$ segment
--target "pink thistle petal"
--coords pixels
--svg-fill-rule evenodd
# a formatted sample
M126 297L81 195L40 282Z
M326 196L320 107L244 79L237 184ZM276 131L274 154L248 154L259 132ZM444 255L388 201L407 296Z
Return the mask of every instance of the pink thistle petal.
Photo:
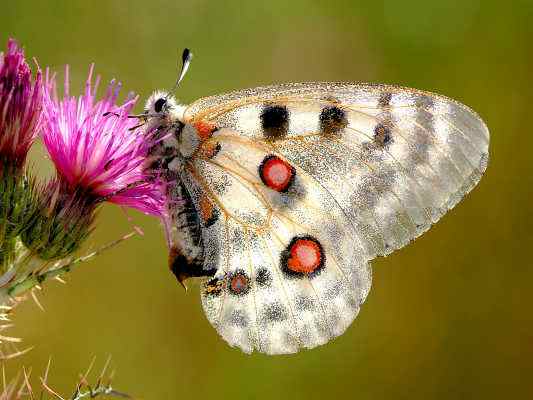
M163 193L159 183L155 182L153 176L144 170L144 163L152 141L141 129L129 130L138 124L137 120L128 117L138 98L129 98L120 106L116 104L121 85L112 80L100 101L95 100L96 86L92 86L93 65L91 65L83 94L77 98L69 94L68 66L65 72L64 99L57 99L55 79L47 72L45 85L42 130L42 138L60 178L66 182L72 191L82 191L94 197L96 201L106 201L125 206L135 208L149 214L160 215L164 206Z
M5 162L9 162L19 168L23 166L28 152L37 134L39 120L42 104L42 74L38 68L34 81L32 80L31 71L24 57L24 52L13 39L9 39L6 53L0 53L0 159Z

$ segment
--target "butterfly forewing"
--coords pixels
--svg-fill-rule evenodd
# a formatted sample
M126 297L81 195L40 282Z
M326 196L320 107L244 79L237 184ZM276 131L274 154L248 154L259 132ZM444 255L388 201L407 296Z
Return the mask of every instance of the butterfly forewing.
M200 155L191 160L188 172L200 190L193 196L198 204L205 195L218 211L219 218L203 231L203 240L218 272L203 286L202 299L209 320L229 343L249 352L286 353L317 346L342 333L355 317L370 288L371 277L368 261L379 255L385 255L405 245L425 231L464 196L479 180L486 167L488 156L488 131L482 120L466 106L441 96L414 90L381 85L308 83L257 88L199 100L187 108L184 119L191 123L208 123L216 128L209 140L219 150L208 157Z

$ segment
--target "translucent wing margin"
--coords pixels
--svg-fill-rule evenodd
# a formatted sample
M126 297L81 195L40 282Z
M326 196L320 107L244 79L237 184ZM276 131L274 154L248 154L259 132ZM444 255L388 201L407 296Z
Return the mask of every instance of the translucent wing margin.
M208 283L202 297L207 316L225 339L247 351L254 349L269 353L293 352L302 347L314 347L342 333L355 316L370 287L368 261L379 255L386 255L408 243L425 231L477 184L487 165L489 134L484 122L469 108L453 100L435 94L392 86L359 84L306 83L257 88L201 99L187 108L185 115L189 122L209 122L218 128L211 138L221 150L209 160L198 156L191 165L191 179L196 182L221 211L221 219L204 232L204 240L213 250L212 264L220 267L213 282ZM311 234L324 248L326 264L319 275L290 280L283 275L285 255L293 239ZM283 193L271 189L261 175L261 167L267 157L275 157L293 168L296 177L289 190ZM250 291L243 295L231 295L232 283L244 284L242 280L232 281L239 271L246 271ZM273 280L267 291L257 284L258 270L267 271ZM318 306L311 311L296 305L309 304L309 298ZM287 318L265 318L269 311ZM221 295L212 295L216 288L221 288Z

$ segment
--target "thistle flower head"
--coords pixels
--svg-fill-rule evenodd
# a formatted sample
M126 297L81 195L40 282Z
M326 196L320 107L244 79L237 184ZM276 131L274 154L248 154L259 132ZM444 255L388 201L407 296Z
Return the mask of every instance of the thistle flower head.
M163 212L164 198L160 185L153 177L153 173L145 171L145 161L153 140L141 130L134 128L138 120L127 117L137 101L130 95L122 105L116 105L120 86L112 80L101 100L95 100L99 79L92 85L93 66L91 66L84 93L79 97L70 96L68 69L66 67L63 99L58 98L55 80L47 71L44 93L41 132L43 141L56 168L57 174L56 178L42 187L38 194L40 205L39 210L30 227L21 233L21 239L27 248L44 260L53 260L63 258L76 251L91 232L95 213L100 203L107 201L138 209L148 214L159 215Z
M9 39L6 53L0 53L0 162L0 169L8 165L20 169L24 164L28 151L36 136L42 100L42 81L40 69L36 74L35 80L32 80L31 70L25 60L24 53L13 39Z
M68 67L66 68L63 100L57 97L55 80L47 76L44 93L44 104L42 130L43 140L58 173L58 179L62 181L71 192L82 192L98 201L106 200L113 203L138 209L148 214L157 215L161 213L163 202L161 191L143 165L151 144L150 140L140 129L132 129L139 121L128 117L137 99L130 96L121 106L116 104L121 85L111 81L103 98L96 102L96 93L99 79L92 85L93 66L91 66L83 95L79 97L69 95Z
M33 185L33 180L25 174L24 166L27 154L37 134L39 118L42 106L42 85L41 72L38 70L34 81L29 67L25 60L24 53L13 39L8 39L6 54L0 52L0 272L8 268L14 256L16 238L28 223L34 210Z

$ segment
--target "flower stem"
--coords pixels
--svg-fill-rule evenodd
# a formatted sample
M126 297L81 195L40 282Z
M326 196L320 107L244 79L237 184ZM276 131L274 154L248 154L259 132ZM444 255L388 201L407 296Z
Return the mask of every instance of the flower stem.
M23 280L0 289L0 305L6 296L15 297L24 293L49 279L59 277L71 271L77 267L82 263L100 254L106 250L113 247L137 234L136 232L130 232L124 236L103 246L92 252L84 256L78 258L68 263L48 270L43 272L29 275Z

